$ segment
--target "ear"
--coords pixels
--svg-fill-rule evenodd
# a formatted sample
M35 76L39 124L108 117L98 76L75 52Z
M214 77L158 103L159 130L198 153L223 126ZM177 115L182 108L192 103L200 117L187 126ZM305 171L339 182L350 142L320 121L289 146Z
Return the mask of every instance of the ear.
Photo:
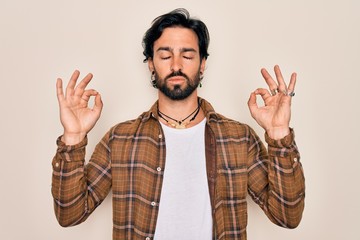
M148 61L148 67L150 72L152 73L153 72L155 68L154 69L154 64L152 58L149 58Z
M206 58L205 57L201 60L200 71L202 73L204 73L206 65Z

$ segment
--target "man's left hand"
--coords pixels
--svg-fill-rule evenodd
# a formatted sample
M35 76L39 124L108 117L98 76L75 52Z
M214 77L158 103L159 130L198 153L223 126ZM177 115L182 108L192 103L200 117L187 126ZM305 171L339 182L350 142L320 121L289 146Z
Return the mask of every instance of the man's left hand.
M284 137L290 133L289 125L291 116L291 99L294 95L294 91L296 80L296 73L292 73L288 87L284 80L278 65L274 67L277 83L276 83L266 69L261 69L261 73L270 89L259 88L251 93L248 103L249 108L252 116L262 128L264 128L270 138L277 140ZM259 107L256 101L256 95L260 95L264 102L264 106Z

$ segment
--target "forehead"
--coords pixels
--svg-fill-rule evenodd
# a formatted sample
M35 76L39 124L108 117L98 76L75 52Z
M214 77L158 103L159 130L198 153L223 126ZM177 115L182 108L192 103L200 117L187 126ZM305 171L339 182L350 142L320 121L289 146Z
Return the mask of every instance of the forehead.
M181 27L170 27L165 29L164 29L162 34L159 39L157 39L154 43L154 50L155 52L158 48L167 47L174 50L184 48L194 48L197 52L199 48L198 45L198 38L196 34L193 30L187 28Z

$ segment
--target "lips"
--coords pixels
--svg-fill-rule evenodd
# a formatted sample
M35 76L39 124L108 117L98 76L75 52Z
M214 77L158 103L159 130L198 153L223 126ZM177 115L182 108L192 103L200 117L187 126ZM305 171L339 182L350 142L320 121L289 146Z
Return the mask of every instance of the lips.
M182 83L187 80L185 78L180 76L175 76L177 77L172 77L167 79L168 82L176 84Z

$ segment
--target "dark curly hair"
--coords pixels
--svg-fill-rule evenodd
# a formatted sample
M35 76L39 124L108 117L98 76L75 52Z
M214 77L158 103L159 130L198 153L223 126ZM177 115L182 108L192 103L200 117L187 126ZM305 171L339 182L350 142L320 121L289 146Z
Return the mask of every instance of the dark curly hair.
M143 38L142 44L144 49L143 53L145 57L144 62L147 62L149 58L153 58L153 46L155 41L160 38L164 29L170 27L179 26L193 30L196 34L198 38L198 42L200 54L201 59L205 58L206 60L209 55L208 52L208 48L210 40L209 32L205 24L200 20L193 18L191 18L189 13L186 9L180 8L158 17L153 20L151 28L147 30Z

